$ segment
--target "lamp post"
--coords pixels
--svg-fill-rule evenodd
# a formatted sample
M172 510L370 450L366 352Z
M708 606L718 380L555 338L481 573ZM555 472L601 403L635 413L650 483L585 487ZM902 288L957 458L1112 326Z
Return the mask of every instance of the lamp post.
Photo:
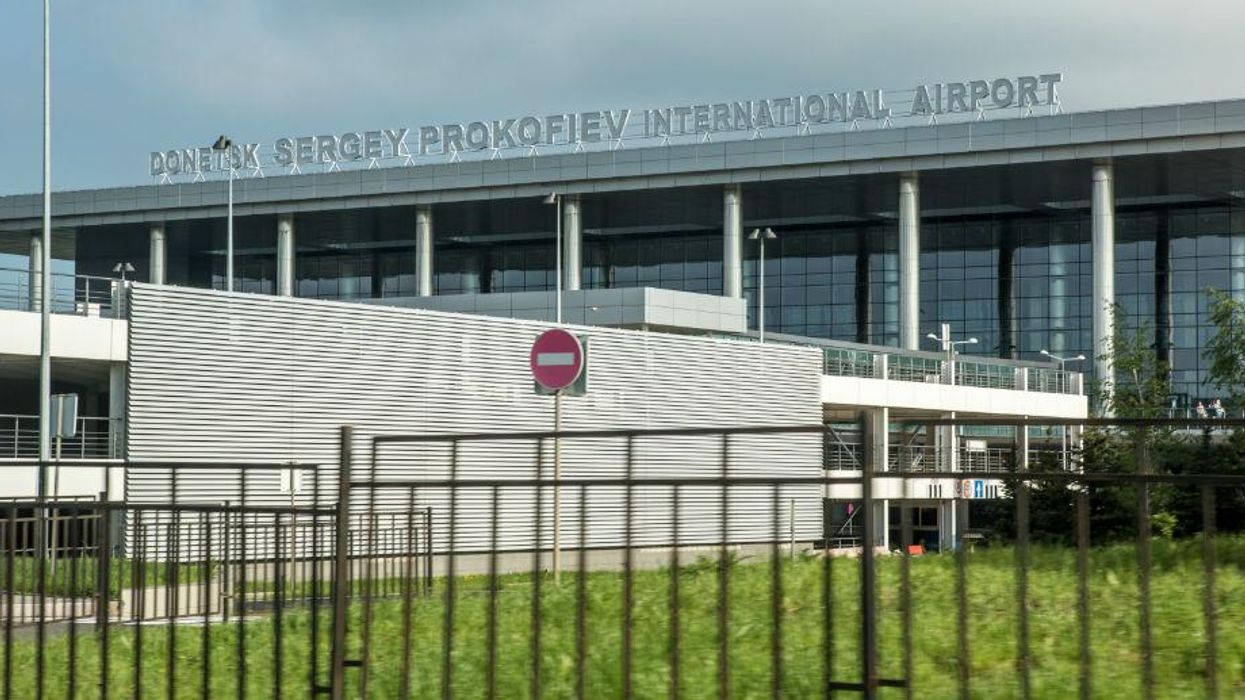
M1058 363L1061 373L1065 370L1066 363L1083 361L1087 358L1082 353L1074 357L1063 357L1055 355L1045 349L1041 349L1040 354L1049 358ZM1067 438L1068 428L1067 424L1061 427L1061 461L1063 469L1066 471L1068 466L1067 453L1069 447Z
M749 240L757 241L759 245L758 317L759 335L760 342L764 343L765 331L765 241L777 239L777 236L771 228L767 227L763 230L758 228L753 230L748 236Z
M555 206L555 292L556 322L560 325L562 321L562 226L561 195L557 193L551 193L544 198L544 204Z
M115 273L119 273L121 282L124 284L127 281L126 274L135 272L135 268L130 262L119 262L111 269Z
M560 490L561 468L561 442L560 444L562 389L554 393L554 487L553 541L552 563L555 585L560 585L561 555L561 494ZM562 322L562 226L561 194L551 193L543 199L545 204L555 206L555 293L556 323L560 326Z
M928 333L927 338L939 343L946 356L945 364L947 374L946 383L950 385L955 385L955 349L957 345L974 345L978 343L978 339L973 337L960 341L952 340L950 323L941 323L940 328L940 335ZM946 471L958 471L958 435L956 426L947 426L943 438L945 454ZM953 499L950 504L950 521L948 530L953 547L958 548L960 544L957 531L958 523L957 502Z
M51 266L51 127L50 88L51 84L50 61L50 0L43 1L43 173L41 265L39 406L40 410L39 433L39 465L37 470L36 499L42 506L47 497L47 465L51 458L51 331L50 309L52 301ZM44 571L46 550L45 527L48 511L41 506L35 520L35 536L38 559L38 599L42 601L46 588ZM42 603L40 607L37 645L42 646L44 635L43 619L45 615ZM43 673L43 658L40 654L37 662L39 675Z
M229 161L229 171L227 205L226 260L226 290L232 292L234 288L234 247L233 224L233 182L235 173L231 139L221 134L211 148L215 151L227 154Z
M940 326L941 336L929 332L926 337L941 344L941 349L946 353L947 371L948 375L947 382L950 386L955 384L955 348L959 345L975 345L980 341L975 337L971 337L965 340L956 341L951 339L950 324L944 323Z

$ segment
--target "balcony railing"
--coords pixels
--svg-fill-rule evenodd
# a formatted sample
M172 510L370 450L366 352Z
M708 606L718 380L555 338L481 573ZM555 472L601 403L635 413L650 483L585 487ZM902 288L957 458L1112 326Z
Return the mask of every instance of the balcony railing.
M125 314L122 281L118 279L52 272L51 313L112 318L123 318ZM12 268L0 268L0 309L37 311L40 292L37 281L33 288L29 270Z
M862 349L830 347L823 346L823 375L868 378L882 378L899 381L946 384L948 380L947 360L930 354L906 353L902 351L881 352ZM954 365L954 385L1077 395L1083 393L1081 374L1052 368L1026 366L1020 364L957 356Z
M890 470L907 471L956 471L968 473L999 473L1016 471L1016 451L1009 447L960 448L954 465L947 464L947 451L934 446L924 445L907 446L891 445L888 466ZM1065 454L1058 449L1029 449L1029 463L1031 468L1040 463L1071 469L1075 463L1073 453Z
M836 376L847 376L869 378L875 377L876 354L870 351L841 348L826 348L824 352L824 374Z
M119 457L119 434L120 420L106 417L87 417L79 416L75 437L61 439L59 456L63 459L111 459ZM0 414L0 458L37 459L39 455L39 416ZM53 458L58 457L55 438L53 444Z

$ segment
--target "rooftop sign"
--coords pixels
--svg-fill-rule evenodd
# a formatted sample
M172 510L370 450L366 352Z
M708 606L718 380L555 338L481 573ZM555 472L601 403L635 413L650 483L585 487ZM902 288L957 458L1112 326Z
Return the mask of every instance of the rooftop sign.
M857 129L867 122L886 129L897 119L922 119L933 123L946 114L984 119L986 112L1014 108L1025 116L1041 105L1059 110L1058 89L1062 73L917 85L913 90L892 92L877 89L808 94L765 99L683 105L636 110L614 109L539 116L529 115L493 120L317 135L281 136L269 144L233 144L226 152L203 147L150 152L150 174L166 183L175 175L201 179L208 174L245 170L262 177L265 167L276 167L295 174L310 166L332 171L344 167L378 167L385 161L408 166L433 159L456 161L465 157L494 158L516 155L539 155L541 150L577 152L592 148L624 148L628 142L645 141L662 144L760 137L786 128L800 134L835 128Z

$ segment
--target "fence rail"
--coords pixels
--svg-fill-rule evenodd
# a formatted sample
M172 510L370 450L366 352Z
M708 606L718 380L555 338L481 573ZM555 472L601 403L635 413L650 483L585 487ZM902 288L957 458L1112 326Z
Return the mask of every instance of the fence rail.
M50 309L52 313L109 318L124 318L126 313L121 279L53 272L51 302ZM0 309L38 311L41 290L29 271L22 269L0 267Z
M889 523L872 491L875 479L960 478L965 472L901 468L879 473L872 418L861 419L860 470L848 475L821 468L834 442L823 427L412 436L381 436L356 453L354 432L343 430L340 463L327 472L309 465L214 465L220 473L309 470L309 490L281 499L244 490L226 502L187 501L189 479L206 465L165 465L175 486L168 500L124 503L100 500L0 502L0 676L4 697L584 697L879 697L1091 695L1107 691L1144 697L1235 694L1245 682L1240 666L1221 662L1221 639L1245 623L1224 595L1241 583L1233 549L1219 550L1219 501L1245 489L1245 476L1231 474L1107 473L1005 468L993 476L1010 486L1008 547L919 557L921 534L929 529L922 503L900 508ZM1152 496L1159 488L1184 489L1200 504L1202 536L1186 545L1152 540ZM740 473L743 455L803 435L817 446L806 475ZM1092 549L1091 510L1126 497L1138 505L1128 556ZM1032 539L1037 494L1066 496L1072 541L1063 549L1040 549ZM561 474L553 470L555 449L580 440L602 449L601 473ZM689 464L708 459L698 473L646 472L654 441L676 440ZM844 484L860 489L841 523L826 517L827 493ZM474 474L472 460L526 460L508 476ZM1119 584L1104 582L1090 567L1119 566ZM1188 556L1196 566L1162 564L1165 559ZM1177 585L1181 600L1156 602ZM1194 618L1186 611L1192 590L1198 592ZM1177 670L1165 661L1173 653L1183 660Z
M117 435L121 423L119 419L103 417L78 416L74 438L61 438L59 448L62 459L113 459L119 457L119 441ZM0 458L24 459L37 459L39 455L39 417L35 415L0 414ZM57 447L54 439L52 450L54 458Z

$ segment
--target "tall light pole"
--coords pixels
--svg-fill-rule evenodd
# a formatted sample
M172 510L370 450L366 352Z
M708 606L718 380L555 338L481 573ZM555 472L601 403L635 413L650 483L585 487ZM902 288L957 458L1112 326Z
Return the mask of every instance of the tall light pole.
M229 162L229 171L227 205L227 219L226 246L227 250L226 271L226 291L234 292L234 246L233 223L233 183L235 170L232 149L232 140L221 134L211 148L215 151L224 153Z
M770 227L763 229L755 229L749 234L748 239L758 242L760 250L759 257L759 270L758 315L759 337L760 342L764 343L765 331L765 241L773 240L778 237Z
M552 569L553 567L555 585L560 585L561 557L561 495L560 490L561 468L561 442L560 444L562 389L554 393L554 507ZM544 198L544 204L555 206L555 291L556 323L560 326L563 320L562 315L562 223L561 194L551 193Z
M976 345L979 339L973 337L960 341L952 341L950 323L941 323L939 335L928 333L927 338L939 343L946 356L945 364L947 373L946 384L955 385L955 349L957 345ZM947 426L943 435L945 467L939 467L946 471L958 471L958 435L956 426ZM960 545L957 532L958 522L957 501L953 499L950 503L950 520L948 530L953 547L958 549Z
M557 193L551 193L544 198L544 204L555 206L555 292L556 322L560 325L562 321L562 224L561 195Z
M116 264L112 269L114 273L119 273L123 288L127 279L126 274L133 273L136 271L134 266L131 263L124 261Z
M46 464L51 458L51 335L50 311L52 300L51 267L52 232L51 227L51 154L50 81L50 0L44 0L43 35L43 183L41 265L40 321L41 321L39 398L40 410L39 435L39 456L40 464L37 476L38 499L42 501L46 496ZM44 544L40 534L39 546L41 551Z
M1061 373L1065 370L1066 363L1083 361L1087 359L1084 354L1080 354L1074 357L1063 357L1055 355L1045 349L1041 349L1040 354L1049 358L1058 363ZM1064 424L1061 428L1061 461L1063 469L1066 471L1068 466L1067 453L1069 447L1067 437L1069 425Z
M980 341L975 337L971 337L965 340L956 341L951 338L950 324L944 323L940 326L941 336L929 332L926 337L931 340L940 343L942 350L946 353L947 369L948 377L946 382L952 386L955 382L955 348L959 345L975 345Z
M43 15L43 174L41 270L39 403L40 407L39 436L39 462L36 475L36 499L39 506L35 516L34 533L37 557L36 572L36 600L46 601L46 525L48 510L44 505L47 495L47 466L51 456L51 337L50 309L52 301L51 266L51 133L50 98L50 0L43 0ZM45 641L45 604L40 602L35 645L41 649ZM45 663L45 654L36 654L36 678L43 678Z

